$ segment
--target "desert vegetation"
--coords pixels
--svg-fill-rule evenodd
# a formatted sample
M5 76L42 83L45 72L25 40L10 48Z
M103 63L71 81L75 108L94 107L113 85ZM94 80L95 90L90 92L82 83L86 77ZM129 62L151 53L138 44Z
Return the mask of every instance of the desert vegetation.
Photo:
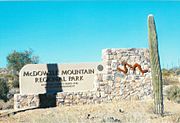
M176 67L177 68L166 69L162 69L163 81L164 87L165 97L167 97L167 99L175 102L176 103L180 103L180 68Z
M19 72L22 67L27 64L34 63L34 64L38 63L38 56L34 56L33 53L34 52L30 49L31 50L26 50L22 52L20 52L14 51L7 56L7 60L8 64L7 63L7 68L0 68L0 110L8 109L12 109L13 107L13 97L15 93L19 93Z
M171 87L167 90L167 99L173 101L177 103L180 103L180 87L175 85Z
M164 85L175 85L179 84L180 80L179 77L180 79L180 67L174 67L176 68L167 69L163 68L162 70L163 82Z

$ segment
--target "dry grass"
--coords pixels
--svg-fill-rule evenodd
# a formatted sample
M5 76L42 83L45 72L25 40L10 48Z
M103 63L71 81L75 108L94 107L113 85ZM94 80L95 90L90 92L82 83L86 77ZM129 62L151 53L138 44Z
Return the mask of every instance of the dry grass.
M5 102L2 100L0 100L0 110L2 110L13 109L14 101L13 99L8 100L10 101Z
M0 122L7 123L61 123L108 123L112 122L131 123L152 123L150 122L157 123L176 123L180 122L180 104L174 103L169 101L165 101L165 116L163 117L158 116L153 113L152 106L153 103L152 100L147 100L145 101L114 101L110 103L105 103L92 105L70 106L65 106L53 108L31 110L19 113L15 115L8 117L1 118Z

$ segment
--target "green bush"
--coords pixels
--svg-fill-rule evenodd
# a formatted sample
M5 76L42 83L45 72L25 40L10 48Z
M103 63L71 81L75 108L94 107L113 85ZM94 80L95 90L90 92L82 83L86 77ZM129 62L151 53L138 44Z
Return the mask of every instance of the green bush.
M0 99L5 100L3 101L7 101L7 94L9 90L7 83L5 80L5 79L0 78Z
M19 81L18 80L14 80L12 86L15 88L19 88Z
M170 100L171 100L177 103L180 103L180 87L176 86L174 86L170 87L167 91L167 99Z
M180 69L179 69L175 71L176 75L180 75Z

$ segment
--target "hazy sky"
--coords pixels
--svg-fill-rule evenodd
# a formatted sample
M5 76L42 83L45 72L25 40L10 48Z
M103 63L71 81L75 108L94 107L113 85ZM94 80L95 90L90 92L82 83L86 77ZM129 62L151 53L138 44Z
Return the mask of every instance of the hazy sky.
M155 18L158 35L161 64L164 67L178 66L180 62L180 2L0 2L0 67L5 67L7 63L6 56L14 50L23 51L30 48L34 50L34 54L40 56L40 63L63 63L88 62L101 61L101 50L105 48L148 48L147 18L148 14L154 14Z

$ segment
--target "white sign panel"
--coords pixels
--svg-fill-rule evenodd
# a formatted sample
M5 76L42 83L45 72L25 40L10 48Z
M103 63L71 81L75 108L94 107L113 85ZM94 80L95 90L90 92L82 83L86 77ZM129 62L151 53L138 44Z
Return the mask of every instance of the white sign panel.
M20 74L20 93L23 94L40 94L47 93L66 92L74 92L89 91L94 89L95 74L100 73L104 73L105 69L103 63L80 63L78 64L30 64L26 65L21 69Z

